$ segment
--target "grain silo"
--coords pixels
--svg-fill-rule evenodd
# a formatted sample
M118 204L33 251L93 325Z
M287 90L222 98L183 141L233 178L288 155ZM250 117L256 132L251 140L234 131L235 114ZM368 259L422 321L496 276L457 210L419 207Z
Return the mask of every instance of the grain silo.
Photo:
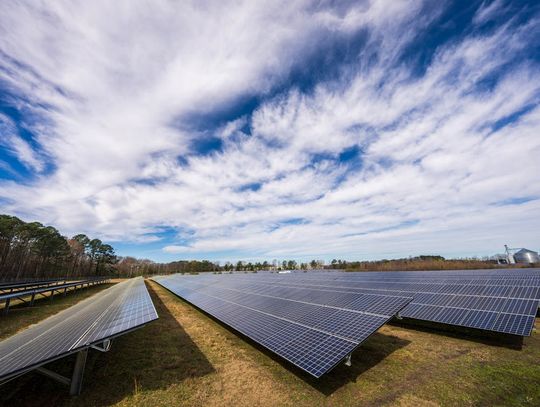
M513 254L514 259L516 263L528 264L533 263L540 263L540 257L538 253L534 251L523 248Z

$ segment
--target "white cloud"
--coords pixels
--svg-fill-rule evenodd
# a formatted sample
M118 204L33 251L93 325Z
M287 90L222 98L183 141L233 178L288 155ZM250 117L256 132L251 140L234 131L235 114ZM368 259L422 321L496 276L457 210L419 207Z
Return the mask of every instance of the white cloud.
M506 8L503 6L504 2L503 0L495 0L493 1L484 1L481 6L476 13L472 21L477 24L481 24L490 21L494 17L502 11L500 10Z
M351 258L407 255L433 251L448 254L479 254L498 250L503 243L537 246L539 199L511 206L512 198L540 198L540 189L534 175L539 173L540 127L538 64L517 58L534 40L538 18L520 26L510 23L486 33L455 40L438 48L423 75L399 57L440 16L442 9L424 11L421 2L355 2L341 6L303 2L240 2L233 5L162 1L157 3L59 2L49 8L29 3L6 2L0 20L0 49L6 56L0 63L5 73L3 80L13 94L24 95L24 109L43 119L30 128L57 170L26 186L9 181L0 184L0 196L8 200L3 210L57 225L67 233L82 231L112 240L158 241L159 226L176 227L180 243L164 244L164 251L189 256L221 255L263 257L342 256ZM305 67L330 39L336 46L361 33L365 45L329 79L321 78L312 91L304 92L300 83L273 95L294 71ZM195 130L190 119L212 117L251 96L263 101L252 115L243 112L214 130ZM191 151L192 140L210 135L222 139L223 150L202 156ZM32 149L9 142L21 160L39 172L43 167ZM361 165L353 167L336 159L341 151L359 145ZM476 22L497 14L495 3L477 11ZM500 126L510 115L529 109L510 125ZM252 134L242 133L248 124Z

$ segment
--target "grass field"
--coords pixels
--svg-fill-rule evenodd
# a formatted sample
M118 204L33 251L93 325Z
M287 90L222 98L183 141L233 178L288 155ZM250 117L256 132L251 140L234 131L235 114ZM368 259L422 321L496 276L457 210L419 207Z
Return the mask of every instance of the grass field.
M314 379L234 333L153 282L147 282L160 319L141 329L115 340L109 354L90 353L81 396L72 399L68 397L66 388L34 373L26 375L0 387L0 403L14 405L110 405L267 406L339 406L356 405L377 406L382 405L417 406L540 406L540 339L537 333L526 339L521 350L506 347L492 341L488 343L462 335L391 325L386 325L353 354L352 367L341 365L320 380ZM5 337L106 287L98 286L51 302L44 307L20 308L1 320L0 337ZM55 362L54 369L67 372L71 360Z

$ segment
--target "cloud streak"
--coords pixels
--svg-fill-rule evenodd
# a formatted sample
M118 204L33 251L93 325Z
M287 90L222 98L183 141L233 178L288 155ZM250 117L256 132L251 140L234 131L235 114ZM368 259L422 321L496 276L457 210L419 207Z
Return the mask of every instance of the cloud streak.
M35 174L25 181L11 178L7 171L0 184L1 210L58 225L66 234L82 230L118 242L162 242L162 256L208 257L226 259L276 257L375 258L434 252L450 255L487 254L505 244L538 246L540 191L537 181L540 151L539 64L530 50L540 31L538 14L526 7L516 11L503 2L480 3L469 9L468 21L456 28L451 5L433 7L422 2L322 2L206 4L165 2L145 3L57 3L52 9L21 2L7 2L0 17L2 86L8 95L6 103L21 112L20 125L28 129L31 140L20 138L13 118L3 115L2 140L11 155ZM163 228L175 231L165 238L159 233Z

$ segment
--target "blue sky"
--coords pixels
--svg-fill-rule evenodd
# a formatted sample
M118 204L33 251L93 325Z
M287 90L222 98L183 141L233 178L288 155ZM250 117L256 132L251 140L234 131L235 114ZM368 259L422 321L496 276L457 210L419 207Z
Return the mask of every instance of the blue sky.
M182 259L242 260L277 259L378 259L431 253L449 256L482 256L501 251L504 244L540 248L540 75L540 7L534 2L497 0L464 2L399 1L176 2L108 1L39 3L7 0L0 7L0 212L57 226L66 236L81 232L111 243L120 255L134 255L160 261Z

